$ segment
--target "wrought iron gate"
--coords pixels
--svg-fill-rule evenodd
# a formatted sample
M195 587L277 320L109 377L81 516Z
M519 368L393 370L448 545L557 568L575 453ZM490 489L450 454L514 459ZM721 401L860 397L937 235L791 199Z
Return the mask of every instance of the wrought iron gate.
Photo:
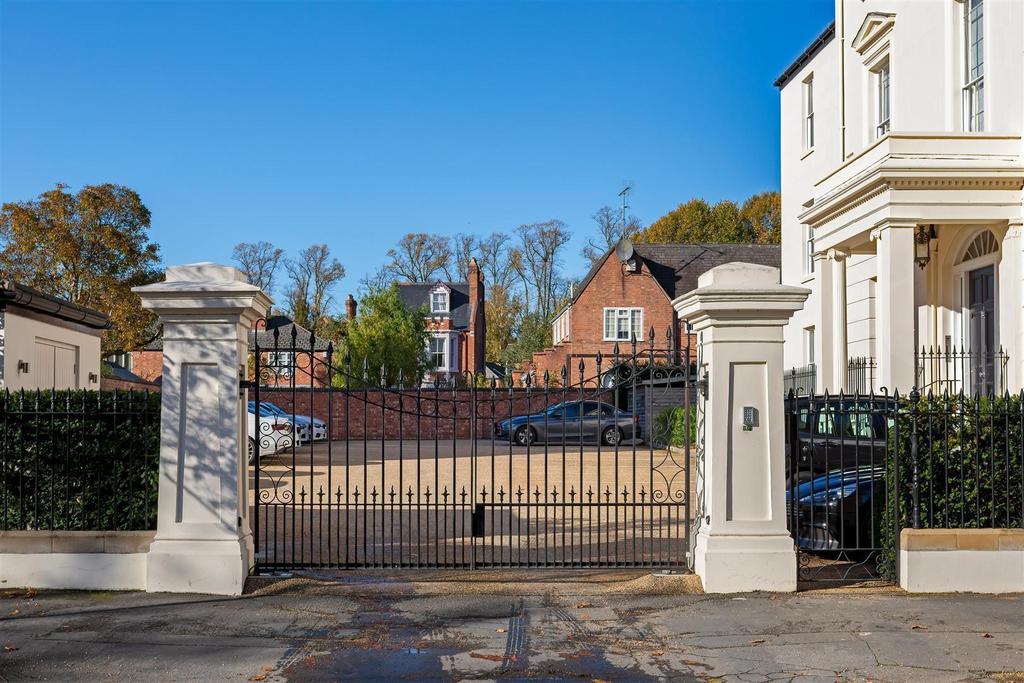
M577 359L556 374L527 375L515 381L467 374L407 377L398 369L369 367L314 339L299 340L293 328L289 339L277 331L256 333L249 364L250 502L257 572L320 567L686 567L690 537L691 452L694 446L696 371L689 343L680 348L670 331L664 348L656 348L653 329L645 343L631 342L628 351Z

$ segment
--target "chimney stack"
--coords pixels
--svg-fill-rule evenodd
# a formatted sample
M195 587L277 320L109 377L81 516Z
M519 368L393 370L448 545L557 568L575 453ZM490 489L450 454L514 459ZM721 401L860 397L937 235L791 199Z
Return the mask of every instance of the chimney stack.
M357 303L353 296L349 294L345 303L346 312L346 316L348 320L352 320L356 318L357 310Z
M486 332L485 301L485 292L482 274L475 258L470 261L468 272L470 305L468 370L472 372L482 372L484 367Z

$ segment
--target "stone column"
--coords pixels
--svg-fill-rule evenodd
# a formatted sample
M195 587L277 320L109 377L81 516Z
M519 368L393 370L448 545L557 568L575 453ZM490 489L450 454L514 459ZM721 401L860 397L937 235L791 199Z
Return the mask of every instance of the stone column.
M163 327L163 362L160 459L157 531L147 559L147 590L153 592L185 592L240 595L253 560L253 547L249 521L245 394L239 383L246 367L248 348L247 335L256 319L266 314L272 301L235 268L206 263L168 267L165 281L133 289L142 297L143 307L156 312Z
M789 591L796 590L796 553L787 526L785 503L784 407L783 400L783 327L807 299L810 290L780 284L780 271L774 267L731 262L713 269L699 277L698 288L672 302L681 318L690 322L697 333L708 378L704 428L704 509L695 511L701 522L695 541L694 565L706 592L717 593L764 590Z
M914 261L914 238L916 225L889 223L873 231L872 236L876 244L877 283L876 294L876 348L878 352L878 384L891 392L898 390L903 393L909 392L916 382L916 371L914 362L916 314L915 289L918 268Z
M833 260L829 258L827 252L821 252L814 255L817 278L817 302L815 338L815 359L817 367L815 393L821 393L825 391L836 391L838 387L833 384L835 368L839 361L835 355L836 344L834 331L835 311L839 303L834 299L836 271Z
M1020 391L1024 385L1024 326L1021 322L1022 314L1021 307L1024 300L1024 287L1021 282L1024 275L1024 245L1022 245L1022 223L1020 219L1010 219L1002 245L1003 257L999 267L1000 279L997 288L1005 284L1004 293L998 296L1000 306L998 321L1000 343L1009 356L1005 386L997 387L999 391L1006 390L1012 392Z

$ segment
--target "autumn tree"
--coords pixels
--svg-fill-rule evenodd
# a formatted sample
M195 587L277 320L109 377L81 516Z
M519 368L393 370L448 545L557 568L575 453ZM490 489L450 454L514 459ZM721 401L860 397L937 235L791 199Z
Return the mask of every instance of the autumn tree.
M502 361L504 352L514 341L516 331L523 314L524 308L522 301L506 285L489 285L487 292L487 298L485 311L486 319L486 329L485 356L487 361L494 362Z
M139 297L130 290L134 287L155 282L160 278L158 245L150 241L150 212L133 189L113 184L90 185L73 194L62 183L33 200L4 203L0 211L0 270L8 277L52 295L101 311L109 316L113 326L103 334L104 350L126 350L136 348L156 335L155 316L142 309Z
M448 273L452 258L452 251L447 237L422 233L409 233L402 237L396 247L388 250L387 255L390 261L386 267L397 278L412 282L428 282Z
M748 198L741 206L730 200L724 200L712 206L701 199L693 199L680 205L637 234L635 238L638 242L657 243L672 242L695 243L758 243L779 244L781 225L779 207L779 192L766 192Z
M247 277L250 283L259 287L268 294L272 292L274 284L274 279L283 255L283 250L266 241L259 241L254 243L247 243L243 242L236 244L233 250L232 257L242 271Z
M510 291L516 275L514 268L510 268L510 250L511 238L507 233L495 232L483 238L477 240L477 260L486 281L490 287L500 287Z
M425 311L409 309L400 299L397 287L393 285L382 290L365 295L360 301L356 318L348 323L347 334L342 340L335 363L347 371L335 375L335 384L342 386L374 386L380 384L382 367L384 371L384 386L397 386L400 372L406 386L415 386L420 376L428 370L425 350L428 336L424 318ZM368 371L368 378L363 377L364 364Z
M337 259L332 257L326 244L314 244L300 252L298 258L286 260L285 265L291 283L287 295L287 299L290 317L298 324L310 330L319 337L324 337L327 329L330 325L330 315L334 299L333 291L345 274L344 268Z
M743 204L739 215L749 223L755 235L756 243L777 244L781 243L781 196L779 192L764 192L750 196Z

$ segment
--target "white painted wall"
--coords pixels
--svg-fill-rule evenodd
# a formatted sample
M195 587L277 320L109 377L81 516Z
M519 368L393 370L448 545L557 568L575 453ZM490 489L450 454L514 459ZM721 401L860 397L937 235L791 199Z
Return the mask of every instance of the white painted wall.
M75 369L72 376L60 388L99 389L101 359L100 350L100 333L86 328L65 326L46 321L43 316L37 316L21 312L9 307L4 313L3 386L11 390L26 389L52 389L52 372L48 373L38 357L39 344L59 348L65 356L73 356ZM28 362L30 371L26 373L18 371L19 360ZM90 381L90 373L95 377L95 381Z
M782 282L809 287L813 291L804 309L796 314L786 329L785 366L801 366L806 361L805 328L816 327L816 359L828 358L825 347L831 342L819 319L831 303L821 301L823 284L821 268L812 275L805 273L806 229L798 216L840 191L856 174L842 170L876 145L875 80L865 60L881 46L887 52L891 70L891 132L963 135L964 5L962 0L835 0L836 36L781 87ZM984 0L985 133L980 135L975 160L985 161L1000 142L980 139L993 134L1019 136L1024 132L1024 3L1019 0ZM883 195L867 198L856 210L837 216L815 240L819 250L839 241L837 234L865 236L860 254L856 250L845 261L847 309L845 329L847 349L831 354L837 358L879 354L877 315L872 310L871 277L877 277L877 265L865 235L883 221L902 220L911 225L928 217L910 214ZM895 14L891 31L863 55L851 46L866 16L872 12ZM815 143L813 152L803 146L803 82L814 76ZM902 147L930 156L939 167L948 150L941 137L907 141ZM1021 192L1016 192L1017 209L1007 212L1005 207L993 212L996 221L1019 220ZM990 191L965 204L981 211L997 194ZM1018 294L1010 305L1020 310L1020 283L1010 289ZM1010 147L1019 158L1024 151L1018 138ZM963 218L980 221L985 214L977 213ZM825 277L830 292L836 287ZM819 380L829 372L819 369ZM960 197L972 191L960 189ZM876 312L882 302L874 300Z

